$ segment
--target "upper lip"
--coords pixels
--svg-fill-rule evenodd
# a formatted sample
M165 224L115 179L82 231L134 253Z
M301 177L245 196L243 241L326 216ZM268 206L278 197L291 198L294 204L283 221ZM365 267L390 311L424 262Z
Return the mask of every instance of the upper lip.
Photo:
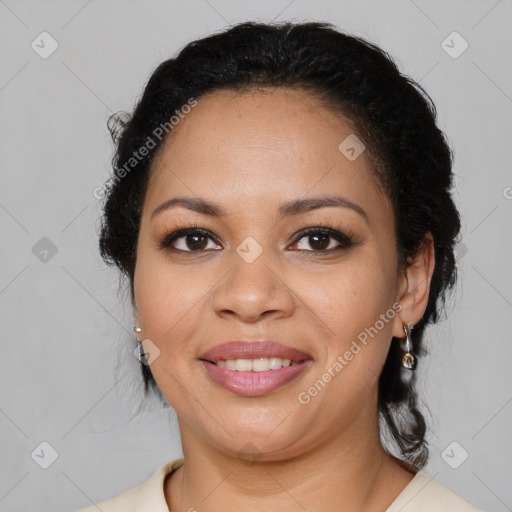
M253 359L265 357L279 357L283 359L289 359L293 362L299 362L307 359L311 359L310 355L303 351L271 340L259 340L257 341L231 341L217 345L201 354L200 359L212 362L220 360Z

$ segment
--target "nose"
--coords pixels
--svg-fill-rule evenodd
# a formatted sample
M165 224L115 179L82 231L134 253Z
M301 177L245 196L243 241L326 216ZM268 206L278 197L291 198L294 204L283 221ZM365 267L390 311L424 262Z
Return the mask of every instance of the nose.
M231 269L213 292L212 305L215 313L224 318L235 317L245 323L256 323L264 319L268 320L271 316L277 319L291 316L295 310L296 304L292 291L279 271L269 266L269 261L261 255L254 261L250 263L245 261L234 253L233 265Z

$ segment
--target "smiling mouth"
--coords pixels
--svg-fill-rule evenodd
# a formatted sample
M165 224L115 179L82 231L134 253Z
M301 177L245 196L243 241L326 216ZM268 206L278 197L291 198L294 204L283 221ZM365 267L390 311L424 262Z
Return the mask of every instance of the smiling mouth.
M270 340L260 340L258 341L234 341L216 345L200 355L199 360L210 379L218 385L235 394L250 397L262 396L273 392L298 378L306 372L313 362L312 356L302 350Z
M279 357L259 357L261 358L245 359L222 359L215 361L207 361L219 367L240 372L263 372L271 370L278 370L282 368L296 365L302 361L291 361L293 360Z
M235 394L249 397L253 397L266 395L278 389L296 379L305 372L312 362L309 358L298 361L293 361L276 357L263 357L254 359L239 359L210 361L203 359L201 361L209 377L217 384ZM270 369L271 361L274 369Z

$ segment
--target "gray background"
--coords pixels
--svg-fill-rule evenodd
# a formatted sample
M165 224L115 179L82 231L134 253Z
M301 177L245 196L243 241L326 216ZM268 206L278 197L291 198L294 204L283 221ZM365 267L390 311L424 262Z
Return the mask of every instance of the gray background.
M512 301L511 238L512 188L510 128L512 108L511 33L512 5L511 0L451 1L400 0L383 2L318 0L248 1L207 0L175 1L0 1L1 67L0 71L1 147L0 221L1 225L0 307L2 334L0 365L0 511L68 512L117 494L145 480L163 463L182 455L174 415L155 401L143 404L138 362L133 355L131 310L123 295L117 297L118 275L101 262L97 245L100 209L92 191L106 181L112 149L105 122L112 111L130 110L154 67L190 41L244 20L325 20L379 44L395 58L403 71L422 83L438 105L440 128L446 131L455 150L456 201L463 215L463 244L459 245L460 283L452 299L448 318L428 332L429 359L421 362L419 392L431 411L431 461L424 471L486 511L512 510L511 464L512 388L509 368L512 357L510 326ZM441 43L455 30L470 44L467 50L455 59L446 53ZM30 45L46 30L60 47L44 60ZM39 443L48 442L59 456L46 470L38 465L50 462L51 450ZM463 43L452 38L447 42L457 53Z

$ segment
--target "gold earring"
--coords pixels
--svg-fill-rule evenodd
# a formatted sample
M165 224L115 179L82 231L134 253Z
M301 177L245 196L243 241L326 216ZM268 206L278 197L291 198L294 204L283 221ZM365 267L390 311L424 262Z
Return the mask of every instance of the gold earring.
M407 369L411 370L415 370L417 363L417 358L413 355L412 350L412 343L410 333L414 325L410 322L403 325L403 327L406 337L405 344L406 348L406 352L402 359L402 366Z

